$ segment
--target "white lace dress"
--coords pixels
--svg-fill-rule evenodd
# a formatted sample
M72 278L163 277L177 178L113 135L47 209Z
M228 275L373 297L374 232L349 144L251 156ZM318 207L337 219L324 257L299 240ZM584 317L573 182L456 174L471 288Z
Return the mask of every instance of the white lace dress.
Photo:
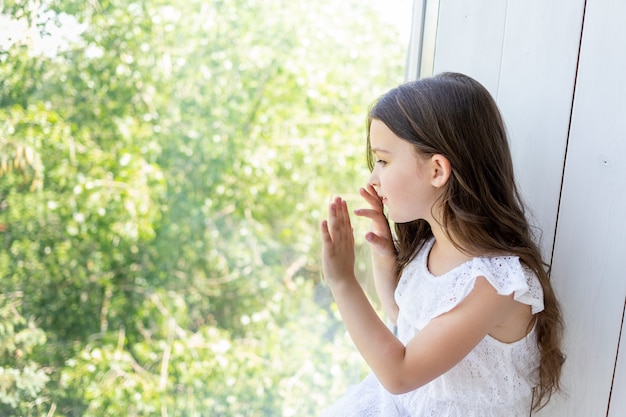
M336 403L323 413L322 417L527 417L530 413L532 394L539 358L534 329L525 338L513 343L502 343L488 335L461 361L447 372L424 386L405 394L393 395L386 391L373 374L351 389ZM394 296L399 307L398 328L398 337L406 345L414 335L432 319L452 309L471 292L477 277L484 277L502 295L514 294L514 300L530 305L534 314L543 310L543 293L537 277L514 256L496 257L477 257L440 276L433 276L427 269L427 257L434 242L432 238L403 272Z

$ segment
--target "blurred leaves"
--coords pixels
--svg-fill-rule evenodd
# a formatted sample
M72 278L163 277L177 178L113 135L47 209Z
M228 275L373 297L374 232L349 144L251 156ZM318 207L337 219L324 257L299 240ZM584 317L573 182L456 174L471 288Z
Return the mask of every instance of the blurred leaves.
M42 2L9 1L0 6L4 17L25 27L0 52L0 277L3 290L0 300L0 414L10 416L154 416L310 416L362 374L362 364L346 335L325 286L320 282L318 226L332 194L353 193L366 181L364 126L368 106L379 94L402 81L404 48L393 28L379 20L372 3L349 1L172 0L100 1L47 0ZM358 263L360 274L367 275L366 261Z
M49 379L43 368L31 359L33 351L37 346L43 345L46 341L45 333L35 325L32 320L28 320L20 314L19 309L21 302L21 294L0 295L0 410L3 415L9 415L9 410L24 409L31 408L31 402L36 401Z

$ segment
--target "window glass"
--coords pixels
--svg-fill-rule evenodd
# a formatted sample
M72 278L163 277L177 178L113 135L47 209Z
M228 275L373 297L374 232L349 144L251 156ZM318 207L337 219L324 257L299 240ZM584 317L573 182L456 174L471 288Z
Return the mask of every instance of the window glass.
M319 225L331 196L341 194L354 206L359 205L357 190L368 179L365 157L365 117L371 103L382 93L403 81L412 6L409 0L316 0L118 0L96 1L46 0L38 3L7 1L0 9L0 270L2 289L0 305L0 416L314 416L367 371L348 337L320 273ZM362 237L368 225L355 220L358 258L356 267L364 286L371 292L368 249Z

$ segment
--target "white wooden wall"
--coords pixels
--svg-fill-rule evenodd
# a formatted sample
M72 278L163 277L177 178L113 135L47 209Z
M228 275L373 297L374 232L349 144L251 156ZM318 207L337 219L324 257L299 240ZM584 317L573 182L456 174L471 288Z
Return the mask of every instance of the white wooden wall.
M436 23L415 25L436 31L420 37L422 55L416 76L424 76L445 71L463 72L481 81L496 98L508 126L518 181L533 214L533 222L543 230L542 247L545 257L552 262L552 278L566 318L565 350L567 355L563 382L565 393L557 397L536 416L565 417L626 417L626 333L623 318L626 301L626 0L416 0L418 10L435 10ZM435 44L425 44L433 38Z

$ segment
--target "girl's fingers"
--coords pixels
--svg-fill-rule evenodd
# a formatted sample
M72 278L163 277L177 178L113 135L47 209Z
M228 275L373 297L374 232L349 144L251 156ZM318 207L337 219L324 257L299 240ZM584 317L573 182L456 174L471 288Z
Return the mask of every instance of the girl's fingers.
M335 242L342 239L353 238L351 222L346 202L339 197L337 197L329 206L329 219L326 226L329 233L330 242Z
M322 271L327 282L332 285L343 280L354 279L354 239L347 205L345 201L338 196L330 202L328 209L328 220L323 220L320 225L322 237Z
M347 203L345 200L341 200L342 206L341 204L341 208L343 219L343 223L346 228L351 231L352 230L351 221L348 209Z
M329 214L332 228L334 230L339 230L343 222L343 215L340 198L336 198L330 205L330 210Z
M322 240L324 245L333 243L332 242L328 226L328 222L326 220L322 221L321 226Z
M376 220L377 218L384 217L380 211L373 209L356 209L355 211L354 209L354 214L360 217L365 217L372 220Z
M354 211L356 216L368 218L372 221L372 228L381 231L385 230L385 231L389 230L389 234L391 234L388 220L381 212L374 209L358 209Z
M366 190L366 188L360 188L359 193L372 207L382 207L382 203L380 198L373 188L369 184Z

